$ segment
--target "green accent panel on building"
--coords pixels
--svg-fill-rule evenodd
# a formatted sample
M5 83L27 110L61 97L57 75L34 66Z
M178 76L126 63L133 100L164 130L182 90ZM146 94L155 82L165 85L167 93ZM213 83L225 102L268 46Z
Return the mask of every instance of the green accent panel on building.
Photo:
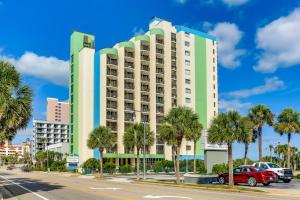
M118 53L117 49L113 48L103 48L105 49L101 49L100 52L101 56L103 54L109 54L116 55L117 57Z
M74 154L72 155L78 154L78 139L79 135L78 130L78 102L79 96L78 92L79 86L79 53L81 49L85 47L90 48L94 48L94 45L95 37L92 35L75 31L74 31L71 36L70 54L69 85L69 90L70 120L69 124L70 150L70 154Z
M126 154L110 153L106 153L102 156L105 158L135 158L137 157L136 154ZM145 158L157 158L164 159L164 154L147 154L146 153ZM143 155L140 155L140 158L143 158Z
M135 36L135 41L145 41L150 42L150 37L147 35L137 35L139 36Z
M159 29L151 29L150 32L151 36L153 34L161 35L164 35L164 31L162 29L158 28Z
M205 130L207 127L207 72L206 65L207 67L206 54L206 39L198 36L194 35L195 39L195 91L195 112L198 113L199 117L199 121L203 126ZM196 153L197 155L202 154L200 155L204 154L203 147L201 148L200 144L203 144L203 141L198 141L196 147Z
M119 47L123 47L134 48L135 46L133 42L129 41L125 42L121 42L119 43Z

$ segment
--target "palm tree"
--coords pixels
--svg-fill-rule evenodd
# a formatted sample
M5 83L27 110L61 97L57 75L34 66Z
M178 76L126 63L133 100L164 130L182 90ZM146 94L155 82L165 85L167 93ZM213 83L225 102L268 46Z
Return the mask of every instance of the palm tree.
M144 145L147 145L149 147L154 144L154 134L151 130L150 132L150 126L142 123L136 123L126 128L123 138L123 140L124 146L130 149L132 149L136 148L137 164L137 180L139 180L140 170L140 156L139 158L140 152L141 150ZM145 132L145 141L144 138L144 130Z
M300 119L299 121L300 114L292 109L288 108L286 109L284 109L278 116L278 121L275 125L275 131L282 135L286 134L288 138L287 151L287 166L289 169L290 165L291 152L290 143L292 135L293 134L300 133Z
M274 115L271 111L266 105L262 105L260 104L250 109L248 116L253 123L256 130L257 130L258 136L259 154L259 161L262 161L262 127L266 124L270 125L268 126L273 126L274 122Z
M113 147L117 140L117 138L116 134L112 133L110 129L104 126L100 126L96 128L91 132L87 141L87 146L91 149L99 148L98 149L100 157L99 160L100 169L99 173L100 177L103 177L103 151L106 149Z
M22 86L21 81L21 76L16 70L14 66L7 62L0 60L0 136L1 140L0 143L5 142L2 140L10 140L14 137L18 130L26 127L31 117L32 113L32 91L28 85Z
M208 141L212 143L222 144L226 143L228 147L228 156L229 178L229 186L232 187L234 186L233 177L233 167L232 150L232 146L235 141L240 142L241 142L243 138L250 138L251 136L251 131L248 131L252 128L249 125L242 117L237 111L228 111L227 113L223 113L219 114L216 118L214 118L210 127L208 130Z
M240 135L243 136L240 138L242 143L243 143L245 148L244 149L244 165L247 165L247 159L248 151L250 143L251 143L255 142L256 136L257 135L255 130L253 128L253 124L249 119L248 117L245 117L241 120L243 120L241 124L242 125L242 129L244 132L248 132L248 134L244 134ZM250 138L249 136L250 134Z
M162 124L158 129L159 138L163 141L169 144L171 144L175 146L175 154L176 154L175 158L176 166L175 164L176 183L179 184L180 180L179 169L180 171L179 162L180 151L181 147L183 138L189 136L192 130L191 123L192 121L193 123L195 119L198 119L198 116L190 109L186 107L181 106L176 108L172 108L168 113L163 119Z
M194 145L193 152L193 172L196 173L196 145L200 138L202 134L202 130L203 128L202 124L200 124L198 120L198 116L197 115L193 115L193 117L190 122L190 130L186 136L187 140L192 141Z
M294 171L296 171L297 164L296 160L298 152L298 148L296 147L291 147L291 163L293 167Z
M269 146L270 156L270 162L272 162L272 151L274 150L274 146L270 144Z

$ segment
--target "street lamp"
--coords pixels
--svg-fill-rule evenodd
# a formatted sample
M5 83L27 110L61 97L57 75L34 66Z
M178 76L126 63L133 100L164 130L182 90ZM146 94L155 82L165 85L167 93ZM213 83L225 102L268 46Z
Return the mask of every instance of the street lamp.
M144 115L143 124L144 129L143 142L143 180L147 179L146 178L146 161L145 154L146 148L145 143L146 143L145 139L146 141L146 137L145 122L145 117ZM134 110L134 114L133 118L135 118L135 112L138 112L142 114L142 111Z

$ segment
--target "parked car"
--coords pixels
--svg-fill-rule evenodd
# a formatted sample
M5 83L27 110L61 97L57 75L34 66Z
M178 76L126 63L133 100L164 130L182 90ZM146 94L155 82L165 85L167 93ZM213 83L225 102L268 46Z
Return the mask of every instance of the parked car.
M268 171L272 171L276 174L277 178L277 182L279 180L281 180L286 183L289 183L293 178L293 173L292 169L287 168L283 168L278 165L274 163L268 162L256 162L258 163L254 163L253 166L262 168Z
M235 184L242 183L246 183L251 186L255 186L259 183L261 183L265 186L267 186L271 183L276 182L276 175L274 172L268 171L262 168L259 168L251 166L243 166L245 167L240 167L236 168L233 170L234 178L234 182ZM223 173L218 176L218 179L220 184L224 184L228 182L229 180L229 174L227 173Z

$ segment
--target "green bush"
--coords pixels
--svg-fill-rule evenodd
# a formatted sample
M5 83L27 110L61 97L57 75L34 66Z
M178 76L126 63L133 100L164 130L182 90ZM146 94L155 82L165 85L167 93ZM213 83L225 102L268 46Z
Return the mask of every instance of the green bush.
M131 173L133 171L133 167L130 165L124 165L119 167L119 172L122 173Z
M300 174L299 174L295 177L298 179L300 179Z
M98 170L100 168L99 163L99 161L98 160L94 158L91 158L87 160L82 164L82 168L88 169L94 171Z
M108 162L103 165L103 169L104 173L108 173L111 174L115 173L116 167L116 165L114 163Z
M38 166L36 167L32 167L31 170L34 171L47 171L47 168L46 167L42 167Z
M66 171L66 161L53 161L50 167L50 170L53 171L63 172Z
M228 168L227 164L215 164L217 165L213 165L212 172L214 174L219 174L226 173L228 172Z
M160 160L162 161L158 161L154 163L152 167L153 171L157 173L160 172L165 172L167 173L174 170L173 163L173 161L165 160Z

